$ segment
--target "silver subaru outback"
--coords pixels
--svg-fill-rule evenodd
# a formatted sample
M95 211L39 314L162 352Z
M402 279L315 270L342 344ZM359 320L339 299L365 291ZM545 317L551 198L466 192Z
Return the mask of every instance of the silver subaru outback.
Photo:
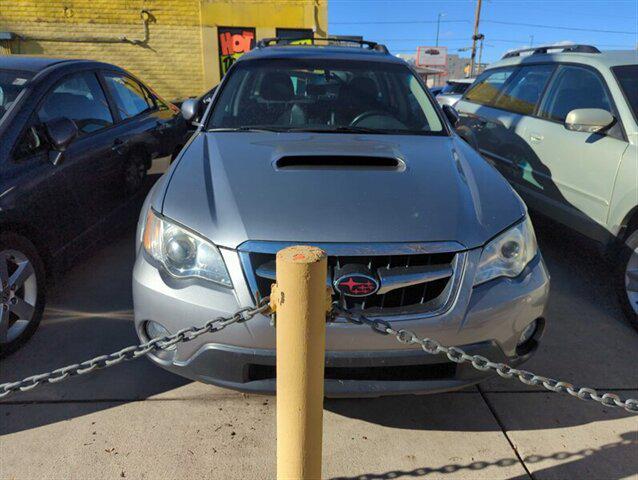
M275 252L291 244L317 245L327 252L333 297L343 308L388 322L491 359L519 364L533 355L545 327L544 313L550 281L525 206L503 177L453 131L454 110L441 111L414 70L376 43L362 42L360 46L325 45L281 45L276 41L262 42L232 66L208 105L195 134L171 167L150 192L141 213L136 242L137 257L133 277L136 330L143 341L230 314L268 295L275 276ZM452 390L482 381L487 374L399 344L365 326L349 324L338 317L327 326L325 388L327 396L372 396ZM275 328L265 315L150 355L150 359L167 370L192 379L248 392L270 393L275 391ZM199 107L191 102L182 106L186 117L194 116Z

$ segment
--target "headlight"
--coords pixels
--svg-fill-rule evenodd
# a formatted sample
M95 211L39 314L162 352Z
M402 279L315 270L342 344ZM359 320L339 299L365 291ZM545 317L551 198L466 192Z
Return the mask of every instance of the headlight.
M149 208L146 220L143 238L143 247L150 256L164 267L167 272L178 278L200 278L211 281L226 287L232 287L232 283L222 257L217 247L211 243L160 217Z
M474 280L474 286L502 276L507 277L515 277L521 274L523 270L536 255L538 251L537 242L531 221L528 215L525 220L514 226L491 241L484 247Z

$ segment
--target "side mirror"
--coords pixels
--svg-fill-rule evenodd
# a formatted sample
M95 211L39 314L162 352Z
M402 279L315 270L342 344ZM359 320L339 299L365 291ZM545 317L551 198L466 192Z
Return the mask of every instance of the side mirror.
M455 127L459 124L460 120L460 116L457 110L453 107L449 105L443 105L442 108L443 112L453 127Z
M65 117L60 117L47 122L44 125L47 135L53 149L49 153L49 159L54 165L58 165L61 161L64 152L68 146L78 135L78 129L74 121Z
M187 122L191 122L196 119L199 113L200 105L199 100L190 98L184 101L181 106L181 115Z
M608 111L596 108L586 108L582 109L575 109L569 112L565 120L564 125L567 130L574 131L592 133L598 133L604 130L613 124L616 119Z

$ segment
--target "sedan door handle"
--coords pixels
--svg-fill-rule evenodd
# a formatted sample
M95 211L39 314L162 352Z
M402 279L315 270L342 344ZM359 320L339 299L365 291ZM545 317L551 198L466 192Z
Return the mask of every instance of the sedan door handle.
M119 154L122 154L124 148L128 142L126 141L121 140L120 138L116 138L113 142L111 149Z
M531 133L530 136L530 141L535 142L533 143L538 143L542 142L544 138L543 136L539 134Z

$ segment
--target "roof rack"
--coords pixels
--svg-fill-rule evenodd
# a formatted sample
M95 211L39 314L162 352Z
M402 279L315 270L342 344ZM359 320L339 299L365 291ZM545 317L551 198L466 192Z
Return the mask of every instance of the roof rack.
M389 50L385 45L363 39L358 37L342 36L331 36L329 37L303 37L287 38L279 37L265 38L258 41L256 47L259 48L264 48L279 45L288 45L293 42L308 41L312 45L322 44L330 45L345 46L343 47L351 46L351 44L357 44L362 47L366 47L371 50L387 54L389 54ZM300 44L302 46L308 44Z
M562 44L560 45L549 45L537 47L514 50L503 55L502 59L521 56L521 53L531 52L532 55L537 54L544 54L548 53L548 50L555 50L560 49L562 53L601 53L599 49L592 45L576 44Z

